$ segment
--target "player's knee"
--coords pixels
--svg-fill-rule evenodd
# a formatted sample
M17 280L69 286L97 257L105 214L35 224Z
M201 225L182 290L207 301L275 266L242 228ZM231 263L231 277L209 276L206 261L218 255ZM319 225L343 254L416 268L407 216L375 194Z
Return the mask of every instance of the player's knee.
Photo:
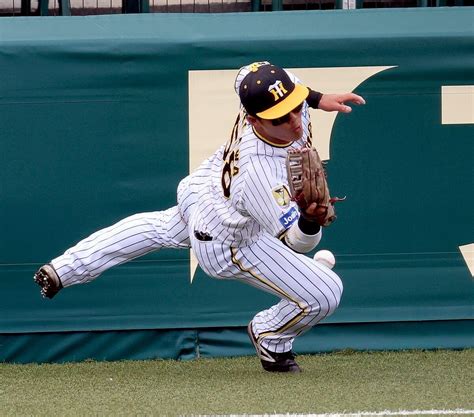
M333 273L330 280L325 282L324 285L316 286L313 295L313 299L310 304L311 314L317 316L325 317L331 315L338 307L340 303L343 291L343 284L339 277L334 273Z
M336 288L332 291L331 291L328 313L328 315L332 314L338 307L340 303L342 297L343 291L343 284L340 278L335 274L334 273L334 278L337 283Z
M308 311L308 315L318 318L318 321L324 318L333 314L339 305L340 301L340 295L338 294L333 295L335 296L329 295L322 297L315 297L314 302L309 305Z
M327 313L327 315L331 315L338 307L339 306L342 294L342 287L341 290L339 293L333 294L329 297Z

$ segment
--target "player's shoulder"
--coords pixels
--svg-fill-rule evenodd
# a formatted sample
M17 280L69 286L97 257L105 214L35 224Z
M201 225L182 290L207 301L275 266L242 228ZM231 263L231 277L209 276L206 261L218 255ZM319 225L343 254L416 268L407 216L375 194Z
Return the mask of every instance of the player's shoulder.
M240 156L241 159L251 158L259 153L258 147L258 139L255 135L251 126L247 125L243 131L241 136L239 148Z

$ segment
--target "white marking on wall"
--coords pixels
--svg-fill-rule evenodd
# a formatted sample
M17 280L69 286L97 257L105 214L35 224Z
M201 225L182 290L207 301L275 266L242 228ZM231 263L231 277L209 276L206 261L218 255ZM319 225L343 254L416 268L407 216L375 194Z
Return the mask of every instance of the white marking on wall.
M442 124L474 124L474 85L460 85L456 86L441 86L442 118Z
M473 243L465 245L459 246L459 248L464 259L467 265L472 277L474 277L474 243Z

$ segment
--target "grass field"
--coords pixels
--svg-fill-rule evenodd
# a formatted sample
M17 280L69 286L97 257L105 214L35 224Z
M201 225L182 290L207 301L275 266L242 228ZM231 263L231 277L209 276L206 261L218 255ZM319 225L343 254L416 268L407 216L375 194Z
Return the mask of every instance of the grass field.
M256 357L248 357L225 359L202 359L190 361L161 361L86 362L71 364L16 365L0 363L0 416L147 416L261 414L306 414L374 412L408 410L445 410L451 415L465 415L474 409L473 377L474 349L458 351L348 352L297 357L304 372L296 375L272 374L263 372Z

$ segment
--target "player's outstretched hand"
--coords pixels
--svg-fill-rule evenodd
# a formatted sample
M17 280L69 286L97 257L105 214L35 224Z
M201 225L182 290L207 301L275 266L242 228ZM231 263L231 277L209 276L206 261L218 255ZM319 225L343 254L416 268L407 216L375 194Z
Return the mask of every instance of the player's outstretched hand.
M360 96L353 93L345 93L343 94L323 94L319 103L318 108L325 111L337 111L345 113L350 113L352 110L352 108L344 103L348 102L360 105L366 104L364 98Z

